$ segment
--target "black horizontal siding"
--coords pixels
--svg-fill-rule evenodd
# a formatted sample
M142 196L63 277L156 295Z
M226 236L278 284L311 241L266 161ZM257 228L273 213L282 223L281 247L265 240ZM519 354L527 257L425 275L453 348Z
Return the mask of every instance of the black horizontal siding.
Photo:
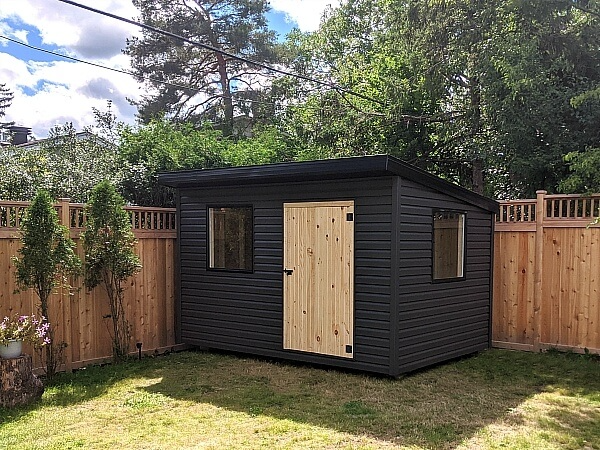
M181 335L184 343L261 355L389 374L391 265L391 177L382 178L256 186L217 188L185 189L180 191L180 222ZM282 280L283 248L283 202L342 200L355 200L355 314L353 359L340 358L283 350L283 284ZM228 272L207 269L206 211L208 206L251 205L254 212L254 256L252 273Z
M489 346L491 257L492 253L491 230L492 221L490 212L462 202L452 197L407 180L402 180L400 199L400 222L396 223L401 237L398 245L396 290L398 297L397 319L398 333L398 359L400 372L411 371L483 349ZM433 211L439 209L457 210L467 213L465 277L462 279L432 282L432 263Z

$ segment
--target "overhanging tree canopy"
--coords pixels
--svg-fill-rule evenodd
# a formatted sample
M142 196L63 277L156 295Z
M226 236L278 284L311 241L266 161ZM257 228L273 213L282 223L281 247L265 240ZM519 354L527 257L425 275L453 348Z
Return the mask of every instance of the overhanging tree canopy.
M581 9L582 2L558 0L524 2L512 0L492 1L458 0L407 2L375 0L347 0L327 18L316 33L302 37L292 45L301 48L300 54L312 56L301 60L307 68L351 89L378 99L384 106L325 92L307 92L306 102L292 103L283 122L289 133L321 154L391 153L468 187L481 189L484 174L488 195L531 195L540 187L554 192L567 172L566 153L598 145L600 108L589 107L574 109L572 99L597 87L600 79L600 16ZM586 1L587 10L600 11L600 1ZM290 100L294 99L297 89L290 89Z

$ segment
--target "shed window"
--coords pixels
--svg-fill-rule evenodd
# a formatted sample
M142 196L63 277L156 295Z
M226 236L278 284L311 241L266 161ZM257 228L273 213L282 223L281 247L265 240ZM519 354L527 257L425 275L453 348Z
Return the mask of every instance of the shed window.
M209 242L209 268L233 270L252 270L253 248L253 212L250 206L242 207L209 207L209 228L208 232Z
M456 278L461 278L464 276L465 232L465 214L463 213L448 211L439 211L434 213L433 218L433 280L440 280Z

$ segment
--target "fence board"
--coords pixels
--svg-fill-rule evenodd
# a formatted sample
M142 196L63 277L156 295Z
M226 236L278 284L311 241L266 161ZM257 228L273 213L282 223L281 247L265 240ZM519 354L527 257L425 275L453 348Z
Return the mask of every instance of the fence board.
M164 351L175 346L175 318L174 267L176 228L174 209L132 207L127 209L130 213L133 230L137 240L136 251L142 263L142 270L126 282L125 297L127 317L131 326L131 336L130 351L136 351L135 343L142 342L144 352ZM71 294L63 289L59 289L50 297L50 311L54 313L51 320L55 328L56 340L66 342L68 346L65 350L65 369L81 367L89 363L102 361L110 358L112 354L109 330L111 319L106 317L109 313L107 295L100 286L88 292L80 279L70 281L76 290ZM0 318L13 313L26 314L36 313L37 296L30 290L14 294L15 286L14 266L9 258L17 254L20 244L17 226L28 203L21 202L0 202ZM56 207L62 222L69 222L70 234L77 246L76 252L83 259L83 252L80 234L84 225L83 204L69 204L67 200L62 200ZM33 354L32 349L25 346L25 352ZM39 367L40 363L36 357L35 364Z
M600 315L600 227L589 226L598 211L600 195L588 197L572 195L564 196L554 195L548 196L541 190L536 200L525 200L505 202L501 204L495 236L493 319L493 344L500 347L537 350L553 347L565 350L600 352L600 335L599 331ZM524 210L525 205L535 205L539 205L531 216L530 209ZM536 305L536 289L540 289L539 304ZM524 222L536 224L536 228L524 226ZM541 280L540 287L536 287L536 275ZM536 255L537 244L541 247Z

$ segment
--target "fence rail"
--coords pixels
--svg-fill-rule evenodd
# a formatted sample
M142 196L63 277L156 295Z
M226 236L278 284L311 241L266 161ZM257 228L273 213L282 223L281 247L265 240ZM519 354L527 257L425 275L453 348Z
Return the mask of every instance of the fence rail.
M494 260L493 327L493 342L495 346L538 351L545 348L553 347L581 352L586 349L595 353L600 353L600 227L591 225L595 218L600 215L600 195L546 195L546 191L538 191L536 199L501 202L496 224Z
M142 263L142 270L128 281L125 292L126 314L131 326L131 352L135 351L137 343L141 343L143 351L152 352L173 348L176 344L175 335L174 289L175 245L177 230L175 209L159 208L126 207L137 242L136 251ZM112 353L110 337L108 332L109 310L106 294L100 286L87 292L80 278L70 280L74 290L58 289L50 298L50 310L54 312L52 319L57 334L56 339L67 344L65 351L65 366L68 370L110 358ZM0 318L13 313L28 314L36 312L38 300L32 290L16 293L14 266L11 261L11 256L17 255L20 246L19 229L29 202L0 202ZM61 223L67 226L76 245L78 256L84 258L80 234L85 224L84 204L71 203L66 199L61 199L55 206Z

